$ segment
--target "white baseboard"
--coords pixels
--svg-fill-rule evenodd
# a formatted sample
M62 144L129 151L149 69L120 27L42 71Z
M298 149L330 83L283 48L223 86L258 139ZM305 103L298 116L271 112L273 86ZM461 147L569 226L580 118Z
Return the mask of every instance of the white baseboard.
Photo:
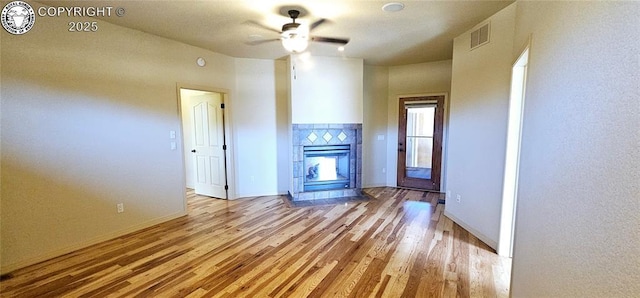
M275 193L269 194L259 193L261 194L253 193L241 193L243 194L239 194L234 198L229 198L229 200L235 200L247 198L263 197L268 196L278 196L282 194Z
M472 234L487 245L495 250L497 250L497 242L492 240L488 237L477 230L471 227L463 221L460 219L452 215L448 212L445 209L444 214L444 215L449 218L457 224Z
M174 219L187 215L187 212L180 212L174 214L158 218L136 225L127 228L122 230L107 234L85 241L60 249L45 253L44 254L14 263L10 263L2 266L0 270L0 274L4 274L32 265L57 257L106 241L153 226Z

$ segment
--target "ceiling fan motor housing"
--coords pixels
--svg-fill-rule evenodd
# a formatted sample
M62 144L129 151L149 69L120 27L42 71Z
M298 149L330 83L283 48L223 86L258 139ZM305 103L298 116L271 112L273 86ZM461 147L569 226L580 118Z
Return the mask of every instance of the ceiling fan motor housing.
M293 30L297 29L300 25L299 23L287 23L282 26L282 30L280 31L285 32L291 30Z
M293 9L288 11L289 16L292 18L292 22L290 23L284 24L281 31L284 32L297 29L300 25L299 23L296 23L296 19L299 17L300 13L298 10L293 10Z

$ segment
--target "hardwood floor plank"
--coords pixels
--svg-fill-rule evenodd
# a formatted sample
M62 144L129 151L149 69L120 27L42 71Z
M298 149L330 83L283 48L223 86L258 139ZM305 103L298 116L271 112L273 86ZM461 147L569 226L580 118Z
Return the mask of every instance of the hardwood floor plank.
M378 289L375 296L376 298L380 298L383 297L383 293L384 293L391 278L391 276L389 275L385 275L385 276L381 283L378 285L377 286Z
M509 297L510 259L499 257L485 244L443 215L442 194L402 189L381 187L364 190L369 199L295 208L283 196L267 196L228 201L199 196L191 190L187 192L188 215L12 272L13 277L0 281L0 297Z
M358 279L358 282L353 287L354 290L350 292L348 297L368 297L372 294L375 289L377 285L381 283L383 278L382 274L383 270L386 265L384 261L378 258L372 258L369 262L363 263L361 269L365 270Z
M453 228L454 234L453 264L450 268L451 271L457 275L457 293L462 297L471 297L470 288L469 259L470 259L469 252L469 234L461 227L455 224Z
M492 265L496 293L496 297L505 298L509 297L510 275L504 268L511 268L511 260L508 258L500 258L494 261L497 262Z

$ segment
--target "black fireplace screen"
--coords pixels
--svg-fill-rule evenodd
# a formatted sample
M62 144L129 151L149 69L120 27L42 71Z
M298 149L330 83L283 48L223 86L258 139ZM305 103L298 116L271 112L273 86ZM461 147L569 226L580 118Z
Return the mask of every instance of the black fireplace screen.
M330 145L328 146L305 146L304 149L304 191L313 191L337 189L344 189L350 187L350 145Z

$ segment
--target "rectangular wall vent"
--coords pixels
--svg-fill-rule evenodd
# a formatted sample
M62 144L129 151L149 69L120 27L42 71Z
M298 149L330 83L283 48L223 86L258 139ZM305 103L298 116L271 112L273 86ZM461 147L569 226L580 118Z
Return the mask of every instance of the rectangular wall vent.
M471 49L472 50L483 45L488 43L489 41L489 35L490 25L491 24L487 23L471 33L471 43L470 47Z

